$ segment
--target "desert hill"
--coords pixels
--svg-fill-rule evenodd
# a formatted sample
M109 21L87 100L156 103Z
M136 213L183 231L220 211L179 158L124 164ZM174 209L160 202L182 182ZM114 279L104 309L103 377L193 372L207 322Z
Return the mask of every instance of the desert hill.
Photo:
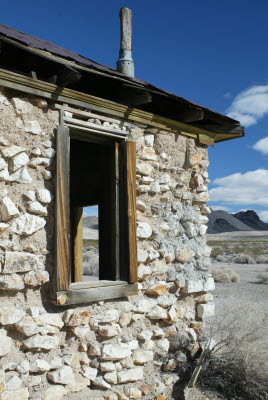
M221 210L217 210L215 211L211 210L211 212L208 216L209 220L207 224L208 228L207 233L210 234L214 234L226 232L239 231L249 231L254 229L250 227L243 222L233 216L225 211Z
M96 216L88 216L84 218L83 219L83 226L89 228L94 229L98 229L98 217Z
M232 214L234 217L243 223L255 230L259 230L268 231L268 223L261 221L258 215L255 211L251 210L246 210L248 211L241 211L235 214Z

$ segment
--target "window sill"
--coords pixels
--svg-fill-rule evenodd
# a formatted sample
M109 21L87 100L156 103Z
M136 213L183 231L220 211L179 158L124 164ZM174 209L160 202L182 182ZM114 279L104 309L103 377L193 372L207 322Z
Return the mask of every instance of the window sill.
M95 282L87 282L71 283L69 291L60 291L56 293L56 305L62 306L92 302L118 298L125 297L132 295L136 295L138 292L138 283L130 284L123 281L97 281Z

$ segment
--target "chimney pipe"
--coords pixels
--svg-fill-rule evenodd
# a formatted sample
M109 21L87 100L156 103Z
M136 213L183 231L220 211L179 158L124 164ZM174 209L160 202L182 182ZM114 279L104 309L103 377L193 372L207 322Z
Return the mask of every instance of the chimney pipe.
M117 63L117 71L134 78L134 63L132 57L131 43L132 31L132 23L131 25L132 13L129 8L124 7L120 9L121 32L121 36L119 56Z

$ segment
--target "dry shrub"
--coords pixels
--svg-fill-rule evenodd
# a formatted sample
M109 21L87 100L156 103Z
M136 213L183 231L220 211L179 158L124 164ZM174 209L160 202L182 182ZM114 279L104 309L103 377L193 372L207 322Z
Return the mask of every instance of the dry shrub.
M259 274L257 277L259 279L259 283L266 284L267 286L268 282L268 269L266 269L266 271Z
M268 262L268 255L258 255L260 256L256 257L256 262L259 264L267 264Z
M262 306L254 306L251 304L244 304L238 307L226 302L222 307L217 316L211 323L209 330L210 344L210 349L204 366L199 377L199 384L203 387L210 390L228 400L268 400L268 338L267 334L268 322L268 315L263 312Z
M215 282L227 283L234 282L239 282L240 280L240 276L231 269L227 267L221 267L223 268L213 269L211 272Z
M254 258L248 254L240 253L235 256L233 260L234 263L243 264L254 264L255 262Z

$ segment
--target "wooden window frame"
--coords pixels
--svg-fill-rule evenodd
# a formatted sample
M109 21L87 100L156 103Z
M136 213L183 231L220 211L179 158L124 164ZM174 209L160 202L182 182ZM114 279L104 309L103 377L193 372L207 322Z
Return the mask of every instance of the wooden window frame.
M104 134L70 128L61 124L57 131L57 161L56 184L56 212L55 225L56 241L55 262L57 278L56 283L53 287L52 299L57 304L63 306L124 297L137 294L138 290L137 283L137 246L136 223L136 143L127 141L125 137L117 137L116 142L118 143L116 155L120 159L118 171L120 178L117 187L120 203L116 211L118 216L120 212L120 235L117 239L117 244L120 239L120 250L118 244L119 269L116 275L120 280L111 281L77 282L71 283L71 260L72 256L71 245L70 196L70 138L92 141L97 139L98 143L106 139ZM76 281L81 277L81 271L76 271ZM76 217L81 225L81 213ZM82 240L75 235L75 240ZM75 257L80 256L75 253Z

